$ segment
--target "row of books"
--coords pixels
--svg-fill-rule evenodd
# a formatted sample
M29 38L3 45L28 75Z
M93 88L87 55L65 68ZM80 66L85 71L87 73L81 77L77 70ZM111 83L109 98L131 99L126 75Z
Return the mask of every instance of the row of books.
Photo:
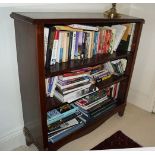
M126 51L130 51L135 27L135 23L129 23L131 24L116 25L100 27L96 27L83 25L74 24L66 26L58 26L48 27L44 28L44 35L45 65L47 68L51 65L55 64L56 62L60 63L61 62L66 62L70 60L77 59L85 59L90 58L97 54L103 54L109 53L111 54L118 49L121 50Z
M85 96L84 98L78 100L71 104L66 104L59 107L48 112L47 113L48 136L48 139L49 143L54 143L58 141L81 128L87 123L97 117L101 115L117 105L117 100L116 100L118 93L119 83L116 84L103 90L99 90L95 92L90 95Z
M78 99L94 92L98 90L98 89L95 84L96 83L103 81L109 78L111 78L112 75L121 75L124 73L126 66L127 60L125 59L119 59L121 60L117 60L105 63L106 64L96 66L94 67L83 68L78 70L75 70L65 74L46 79L46 92L47 96L53 97L54 96L63 103L66 102L70 103Z

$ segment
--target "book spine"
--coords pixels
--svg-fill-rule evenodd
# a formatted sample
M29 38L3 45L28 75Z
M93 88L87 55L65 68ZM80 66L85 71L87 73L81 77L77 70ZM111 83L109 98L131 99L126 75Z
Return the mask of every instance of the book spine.
M70 32L69 38L69 42L68 55L68 60L71 60L71 56L72 48L72 44L73 36L73 32Z
M55 91L57 80L58 79L56 75L53 79L53 83L52 88L50 93L50 97L53 97Z
M79 37L79 33L81 32L76 32L75 46L74 55L74 59L78 59L78 47Z
M61 46L62 42L63 37L62 39L62 34L63 33L59 32L59 37L58 46L58 50L56 58L56 62L60 63L59 62L63 59L59 57L63 57L61 55L61 47L62 45Z
M53 45L52 51L52 55L50 63L50 65L52 65L56 63L56 57L58 49L59 35L59 31L56 30L55 33Z
M82 48L83 36L83 32L79 32L78 45L78 59L81 59L82 57Z
M135 28L136 24L134 23L132 23L132 30L130 38L128 47L128 51L131 51L131 48L133 40Z
M78 32L73 32L72 44L71 55L71 60L75 59L74 58L75 49L76 39L76 33Z
M76 24L73 24L69 25L69 26L74 28L87 30L98 31L98 27L89 26L85 25Z

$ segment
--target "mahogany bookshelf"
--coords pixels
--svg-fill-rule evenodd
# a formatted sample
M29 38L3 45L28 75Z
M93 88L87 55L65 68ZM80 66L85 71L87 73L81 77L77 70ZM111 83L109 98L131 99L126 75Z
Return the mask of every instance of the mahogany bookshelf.
M85 135L89 133L95 129L99 126L105 121L113 115L117 113L121 116L123 116L126 104L126 101L133 71L137 53L140 38L143 24L144 24L144 19L127 16L122 14L120 18L109 19L103 16L103 13L57 13L23 12L18 13L11 13L11 17L14 19L16 39L17 55L18 66L22 103L24 123L24 132L26 140L27 146L33 143L37 146L39 150L56 150L67 143L73 140ZM59 141L53 144L48 142L47 115L47 111L58 107L63 104L55 98L46 97L45 86L45 78L60 75L68 72L72 70L88 67L96 66L97 65L107 63L105 62L124 58L128 59L126 70L123 76L113 76L109 79L106 80L101 83L96 85L100 90L111 85L115 83L120 82L120 88L118 93L117 106L113 107L114 108L108 110L104 113L90 122L80 129ZM74 60L63 63L57 63L49 68L47 70L44 66L44 27L47 27L57 25L80 24L90 25L95 26L100 26L122 24L126 23L136 23L133 40L130 52L126 51L116 51L113 55L107 54L97 55L92 58L83 60Z

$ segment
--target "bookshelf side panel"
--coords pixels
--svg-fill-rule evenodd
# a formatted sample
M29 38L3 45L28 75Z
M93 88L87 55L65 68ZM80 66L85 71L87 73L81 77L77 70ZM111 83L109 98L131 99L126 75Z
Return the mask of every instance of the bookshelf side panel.
M23 113L24 123L24 131L26 136L26 140L30 139L30 141L36 144L36 146L40 149L44 149L43 140L42 128L41 115L40 101L39 90L38 67L37 59L36 44L36 26L32 24L17 20L15 20L15 24L16 42L17 53L18 69L19 75L20 87L22 102Z

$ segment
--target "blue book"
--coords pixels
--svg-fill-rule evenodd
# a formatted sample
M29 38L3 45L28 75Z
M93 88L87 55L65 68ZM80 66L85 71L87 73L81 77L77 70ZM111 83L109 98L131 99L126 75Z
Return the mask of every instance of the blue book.
M48 83L49 81L48 88L48 94L46 95L50 95L50 94L52 90L54 80L53 76L52 78L49 78Z
M74 126L64 130L61 132L59 132L59 133L52 136L48 138L48 141L54 143L58 141L67 136L76 131L84 126L84 123L82 122Z
M58 121L73 114L77 112L78 111L78 107L74 106L76 105L71 104L71 105L73 108L63 113L58 114L50 117L48 117L47 122L48 126L49 125L56 122L57 121Z
M94 42L93 55L96 55L97 51L98 40L98 36L99 32L94 32Z
M59 62L62 62L63 54L63 48L60 48L60 53Z

